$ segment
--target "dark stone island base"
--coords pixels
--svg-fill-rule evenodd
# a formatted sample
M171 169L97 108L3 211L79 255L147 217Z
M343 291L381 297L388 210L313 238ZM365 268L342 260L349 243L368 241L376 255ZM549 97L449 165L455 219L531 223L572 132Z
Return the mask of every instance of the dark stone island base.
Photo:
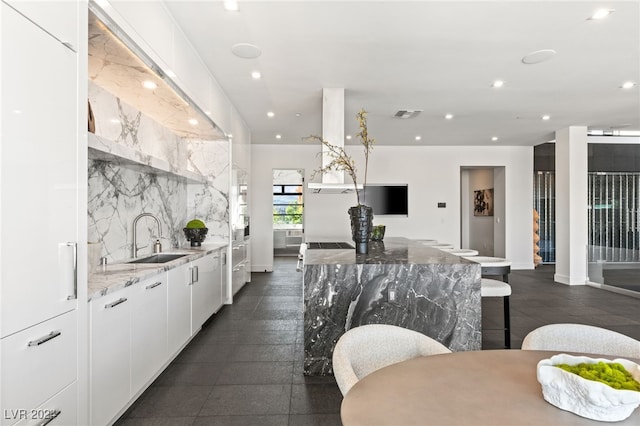
M332 375L331 357L336 342L346 330L365 324L391 324L418 331L442 343L453 351L481 350L481 308L480 285L481 269L479 264L424 245L419 242L402 238L391 238L379 243L370 243L369 254L356 256L355 250L306 250L304 264L304 375Z

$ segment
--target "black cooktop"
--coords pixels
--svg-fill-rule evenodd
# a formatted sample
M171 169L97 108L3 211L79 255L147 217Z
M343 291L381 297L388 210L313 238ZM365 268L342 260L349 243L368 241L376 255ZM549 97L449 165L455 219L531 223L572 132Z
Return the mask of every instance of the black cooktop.
M354 247L348 243L344 242L308 242L307 245L307 249L353 249Z

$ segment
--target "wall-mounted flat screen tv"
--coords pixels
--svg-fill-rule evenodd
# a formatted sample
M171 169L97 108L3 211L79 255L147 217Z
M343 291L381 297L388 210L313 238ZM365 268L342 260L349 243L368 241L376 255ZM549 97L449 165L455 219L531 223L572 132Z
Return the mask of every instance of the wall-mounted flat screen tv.
M408 185L367 185L364 191L364 202L362 193L360 194L361 202L373 208L373 215L408 215Z

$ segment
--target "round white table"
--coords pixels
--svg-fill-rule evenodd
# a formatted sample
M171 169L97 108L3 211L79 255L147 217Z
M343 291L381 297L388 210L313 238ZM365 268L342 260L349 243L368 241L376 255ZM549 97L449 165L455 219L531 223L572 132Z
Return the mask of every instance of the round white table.
M541 387L536 378L537 362L560 352L511 350L484 350L422 357L406 361L383 368L365 377L353 386L342 401L341 418L344 426L403 425L529 425L602 425L607 423L587 419L549 404L543 399ZM639 407L624 422L611 423L617 425L640 425L640 411ZM593 357L614 358L609 356L589 355ZM640 360L630 359L638 364Z

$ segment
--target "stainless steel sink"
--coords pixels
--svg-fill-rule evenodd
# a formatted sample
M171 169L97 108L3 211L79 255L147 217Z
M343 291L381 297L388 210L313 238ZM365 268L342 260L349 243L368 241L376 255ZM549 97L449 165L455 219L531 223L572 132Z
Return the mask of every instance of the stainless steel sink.
M176 254L164 253L154 254L154 255L130 261L127 263L141 264L139 263L150 264L159 264L168 262L188 255L186 254Z

